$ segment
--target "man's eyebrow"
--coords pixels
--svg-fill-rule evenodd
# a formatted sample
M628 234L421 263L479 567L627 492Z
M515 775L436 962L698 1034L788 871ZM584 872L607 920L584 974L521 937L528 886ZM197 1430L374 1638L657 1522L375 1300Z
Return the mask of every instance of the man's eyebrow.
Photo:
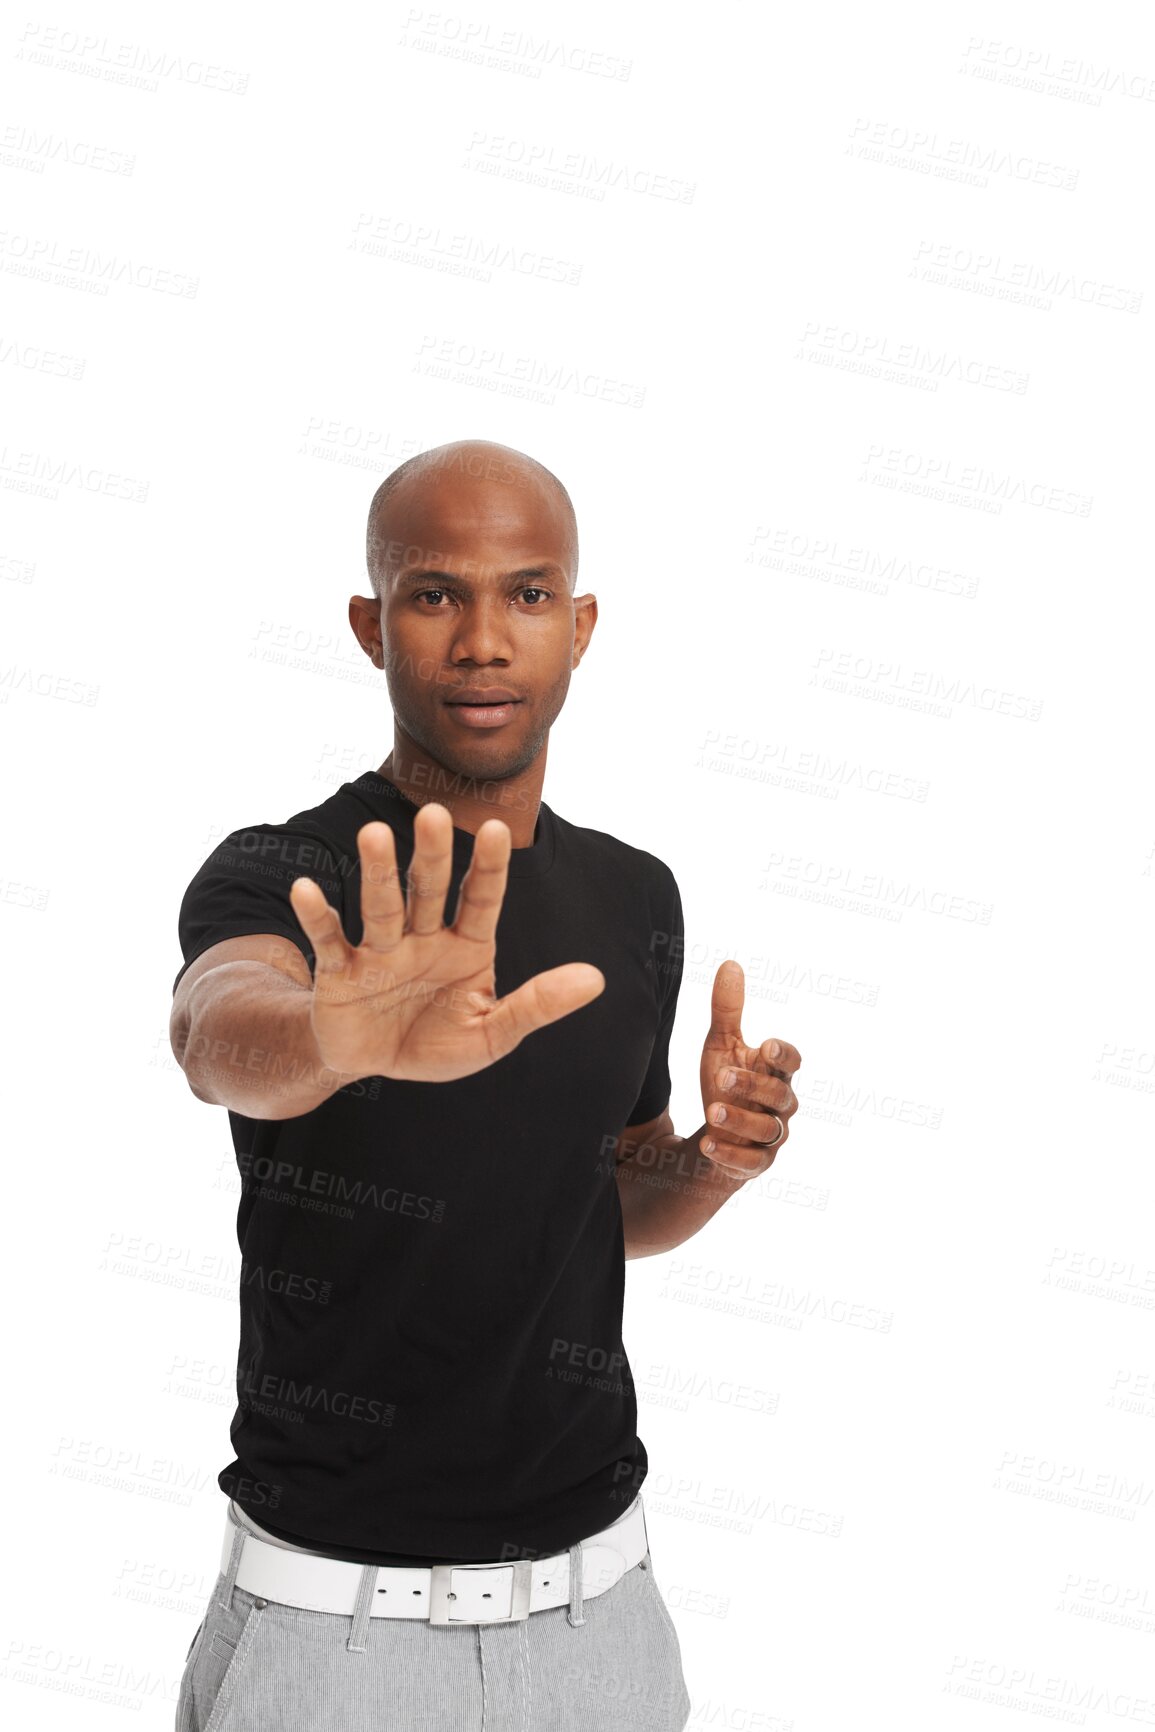
M395 584L408 590L433 578L448 584L467 584L472 580L434 568L407 568L396 576ZM497 580L499 583L548 577L564 580L564 571L556 564L549 561L505 574Z

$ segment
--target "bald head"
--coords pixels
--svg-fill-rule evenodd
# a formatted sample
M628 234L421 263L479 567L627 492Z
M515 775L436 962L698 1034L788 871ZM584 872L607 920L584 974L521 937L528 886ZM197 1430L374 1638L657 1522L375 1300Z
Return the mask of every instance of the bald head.
M570 564L570 591L576 583L578 552L576 516L568 492L559 479L539 461L511 447L485 440L460 440L412 456L392 471L376 490L369 508L366 539L366 560L373 591L380 600L387 570L404 559L406 508L420 504L420 516L427 522L440 500L459 501L466 490L504 514L515 501L502 495L505 488L518 493L517 509L526 514L538 509L560 527L573 552Z

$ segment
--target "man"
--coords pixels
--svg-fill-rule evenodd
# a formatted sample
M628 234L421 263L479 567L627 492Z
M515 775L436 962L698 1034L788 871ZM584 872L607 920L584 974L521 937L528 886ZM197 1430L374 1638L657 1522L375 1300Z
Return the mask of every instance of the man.
M735 961L718 968L699 1073L706 1122L684 1139L669 1119L668 1049L682 973L683 910L671 869L645 850L564 820L541 800L549 734L597 622L596 597L575 594L579 547L572 505L560 481L532 458L490 441L459 441L407 461L383 482L370 507L367 550L373 596L350 599L352 630L389 685L395 741L386 761L287 822L235 830L198 871L184 896L170 1038L194 1095L227 1108L240 1173L241 1323L233 1460L218 1478L228 1500L220 1573L182 1678L178 1732L595 1728L680 1732L690 1708L676 1631L653 1577L640 1491L648 1469L621 1332L625 1259L668 1252L700 1229L733 1192L770 1166L796 1108L797 1051L785 1041L747 1047L740 1030L744 976Z

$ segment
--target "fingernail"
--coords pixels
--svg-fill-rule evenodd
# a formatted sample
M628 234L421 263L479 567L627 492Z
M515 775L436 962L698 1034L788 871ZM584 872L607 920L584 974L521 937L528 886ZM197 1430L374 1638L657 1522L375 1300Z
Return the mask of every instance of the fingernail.
M713 1140L706 1140L702 1146L703 1152L708 1153L712 1152L715 1148L715 1144Z
M736 1079L734 1070L727 1070L722 1075L720 1080L722 1088L728 1090L734 1087Z
M721 1123L725 1121L727 1116L726 1110L724 1106L719 1105L713 1109L711 1116L714 1123Z
M781 1042L775 1039L770 1042L769 1047L770 1057L777 1058L782 1055L782 1047Z

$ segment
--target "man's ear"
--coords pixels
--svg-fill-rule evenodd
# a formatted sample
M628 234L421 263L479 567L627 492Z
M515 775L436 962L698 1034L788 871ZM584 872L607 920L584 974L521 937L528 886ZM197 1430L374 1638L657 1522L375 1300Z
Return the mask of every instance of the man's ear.
M383 667L383 654L380 623L381 603L379 597L354 595L349 599L348 614L351 627L358 642L376 667Z
M591 592L574 598L575 616L575 639L573 668L577 667L587 647L597 621L598 613L596 596Z

